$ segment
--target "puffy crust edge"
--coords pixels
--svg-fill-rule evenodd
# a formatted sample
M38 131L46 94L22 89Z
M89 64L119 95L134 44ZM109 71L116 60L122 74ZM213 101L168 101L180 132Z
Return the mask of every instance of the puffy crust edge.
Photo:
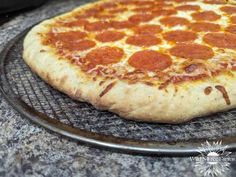
M24 44L23 58L30 68L45 81L55 88L68 95L74 99L91 103L94 106L99 109L106 110L116 113L126 119L149 122L172 123L178 123L185 122L193 118L231 109L236 107L236 91L235 87L236 83L236 76L222 75L211 79L195 82L188 82L176 85L170 85L165 89L159 90L157 86L149 86L141 83L131 84L131 85L121 80L106 80L102 87L98 84L104 79L98 78L95 82L91 76L83 73L78 66L71 64L69 60L64 59L56 55L50 47L42 45L39 33L47 31L47 24L53 23L54 19L47 20L34 27L25 37ZM216 85L220 85L224 86L230 98L231 104L227 105L221 93L215 87ZM210 86L214 89L209 96L204 94L204 89ZM105 95L101 96L101 94L112 82L114 85Z
M230 4L236 4L236 1L234 0L224 0Z

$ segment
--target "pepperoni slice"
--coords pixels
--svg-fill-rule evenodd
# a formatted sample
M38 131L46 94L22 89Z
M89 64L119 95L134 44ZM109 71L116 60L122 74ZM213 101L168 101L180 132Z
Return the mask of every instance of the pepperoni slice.
M101 31L105 29L108 29L110 27L110 23L105 21L96 21L98 22L94 22L86 24L85 24L84 28L86 29L84 30L91 31Z
M172 3L168 3L165 1L160 2L162 1L155 1L155 7L160 7L161 6L165 8L166 7L173 7L173 4Z
M105 9L114 8L118 6L115 2L104 2L106 3L102 3L99 7L103 9Z
M200 10L200 6L196 5L180 5L182 6L177 6L176 8L177 10L186 11L195 11Z
M125 8L117 8L115 9L110 9L108 12L112 14L113 14L116 13L114 14L118 13L123 12L129 9Z
M53 33L49 33L49 39L52 43L56 43L58 41L65 42L69 41L74 42L78 41L86 37L88 35L84 32L78 31L69 31L69 32Z
M153 15L158 16L168 16L176 14L178 12L176 10L172 9L166 10L168 9L156 9L158 10L153 10L152 13Z
M195 22L197 23L192 23L190 26L190 28L194 31L200 32L202 31L209 32L207 31L211 32L215 32L219 31L221 27L220 26L219 24L210 23L206 22Z
M231 23L236 24L236 16L232 16L230 19Z
M197 0L173 0L176 2L180 2L178 3L185 2L192 2Z
M124 53L122 49L114 47L110 47L107 46L103 47L97 48L89 52L84 58L86 62L88 62L90 68L92 68L98 65L107 65L119 62L122 57L123 57Z
M149 5L150 6L156 4L152 1L147 1L141 0L143 1L135 0L131 1L133 0L126 1L128 0L126 0L121 2L120 3L120 4L125 5L131 5L144 6Z
M101 33L96 35L96 40L97 40L101 42L112 42L117 41L122 39L125 35L123 32L113 31L105 31Z
M236 34L236 25L231 25L229 26L225 29L225 31Z
M85 10L84 14L86 14L88 16L94 15L99 13L103 11L104 10L98 7L96 7L89 9Z
M203 39L204 41L209 44L216 47L223 48L236 49L236 36L235 34L227 33L209 33L207 34L203 37Z
M141 35L131 36L127 38L126 43L131 45L140 46L151 46L156 45L161 43L161 40L153 35L149 35L149 34L147 35Z
M129 16L129 21L133 22L134 23L146 22L151 20L155 17L151 14L137 14L135 15L134 15L130 17Z
M155 6L152 6L153 8L158 9L164 9L173 8L173 4L168 4L164 3L156 2Z
M160 15L164 16L168 16L177 14L177 11L173 9L156 9L158 10L153 10L152 13L153 14L157 16L162 16Z
M111 26L116 29L121 29L134 27L136 24L129 21L111 21Z
M88 21L84 19L82 19L78 20L69 22L58 22L64 26L72 27L75 26L85 26L83 25L88 24Z
M128 0L130 1L124 0L119 0L119 3L122 5L136 5L136 2L138 1L132 0Z
M148 12L152 11L154 7L137 7L133 9L132 10L132 11L139 12Z
M178 42L182 42L191 41L195 40L197 37L196 33L189 31L185 31L177 30L175 31L171 31L163 34L164 39L168 41Z
M221 16L216 13L212 11L206 11L202 12L197 12L192 14L192 16L195 20L204 21L215 21L219 19L220 19Z
M92 17L94 17L100 19L108 19L116 17L115 16L111 14L98 14L100 13L96 14Z
M140 51L135 53L129 58L128 63L133 67L140 70L157 71L161 71L171 66L172 62L171 58L168 55L157 52L153 50L143 50L145 51Z
M148 6L152 6L156 3L153 1L136 1L136 3L134 4L141 6L145 6L150 5Z
M190 22L186 19L181 17L167 17L160 19L160 21L163 25L173 27L173 26L182 25L188 25L189 23Z
M225 7L221 7L220 10L222 10L224 12L228 14L235 14L236 12L236 7L232 6L223 6Z
M210 4L226 4L226 0L204 0L205 3Z
M198 44L191 44L179 43L174 47L170 49L170 53L175 56L188 59L208 59L213 57L214 55L214 53L212 49L206 46Z
M79 13L74 13L74 15L73 16L77 19L82 20L80 19L85 19L91 15L84 14L86 13L80 14L81 13L77 14Z
M89 49L95 46L97 44L93 41L89 40L82 40L80 41L74 42L68 41L63 43L62 47L64 50L64 48L68 50L75 51L81 51Z
M156 34L161 32L162 30L162 28L158 25L153 24L150 24L146 25L142 25L137 27L133 29L135 33L140 34Z

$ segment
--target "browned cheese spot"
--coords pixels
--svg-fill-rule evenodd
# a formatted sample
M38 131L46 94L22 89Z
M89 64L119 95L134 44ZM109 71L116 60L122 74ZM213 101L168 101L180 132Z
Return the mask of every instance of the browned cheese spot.
M185 67L184 69L186 73L191 73L195 71L198 67L198 65L196 64L190 64L190 65Z
M227 105L230 105L231 103L230 99L229 98L228 94L226 90L223 86L219 85L215 86L215 88L221 92L223 96L223 98L224 98Z
M148 85L149 86L153 86L155 84L150 82L145 81L144 84Z
M99 84L99 86L101 86L106 82L104 81L100 81Z
M171 83L171 79L168 79L168 80L160 84L159 88L160 90L164 89Z

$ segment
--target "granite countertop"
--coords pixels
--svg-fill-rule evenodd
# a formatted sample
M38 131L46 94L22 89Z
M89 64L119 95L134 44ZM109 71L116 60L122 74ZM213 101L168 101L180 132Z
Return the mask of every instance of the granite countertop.
M164 176L168 177L191 176L203 176L195 165L197 164L188 157L181 158L173 157L144 156L138 155L131 155L113 152L83 145L54 133L49 132L44 129L33 124L29 121L18 114L0 95L0 176L58 176L62 177L73 176L107 176L111 177L116 176ZM52 0L44 5L32 11L20 15L0 27L0 51L8 41L23 30L39 21L71 9L88 1L84 0ZM228 172L222 176L236 176L236 162L232 161Z

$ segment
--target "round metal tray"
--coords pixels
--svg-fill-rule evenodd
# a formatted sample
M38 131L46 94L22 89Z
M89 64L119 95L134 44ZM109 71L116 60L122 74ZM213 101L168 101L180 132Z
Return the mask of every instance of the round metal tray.
M224 145L227 145L227 149L232 151L236 149L236 110L229 111L224 113L215 114L211 116L196 119L186 123L178 125L162 124L154 124L125 120L114 114L109 112L97 110L89 104L76 101L54 89L48 85L32 72L22 59L22 45L24 37L28 30L26 30L16 37L5 47L0 56L0 88L4 97L21 115L46 128L53 131L71 138L88 144L129 153L168 155L197 155L202 143L206 141L222 141Z

